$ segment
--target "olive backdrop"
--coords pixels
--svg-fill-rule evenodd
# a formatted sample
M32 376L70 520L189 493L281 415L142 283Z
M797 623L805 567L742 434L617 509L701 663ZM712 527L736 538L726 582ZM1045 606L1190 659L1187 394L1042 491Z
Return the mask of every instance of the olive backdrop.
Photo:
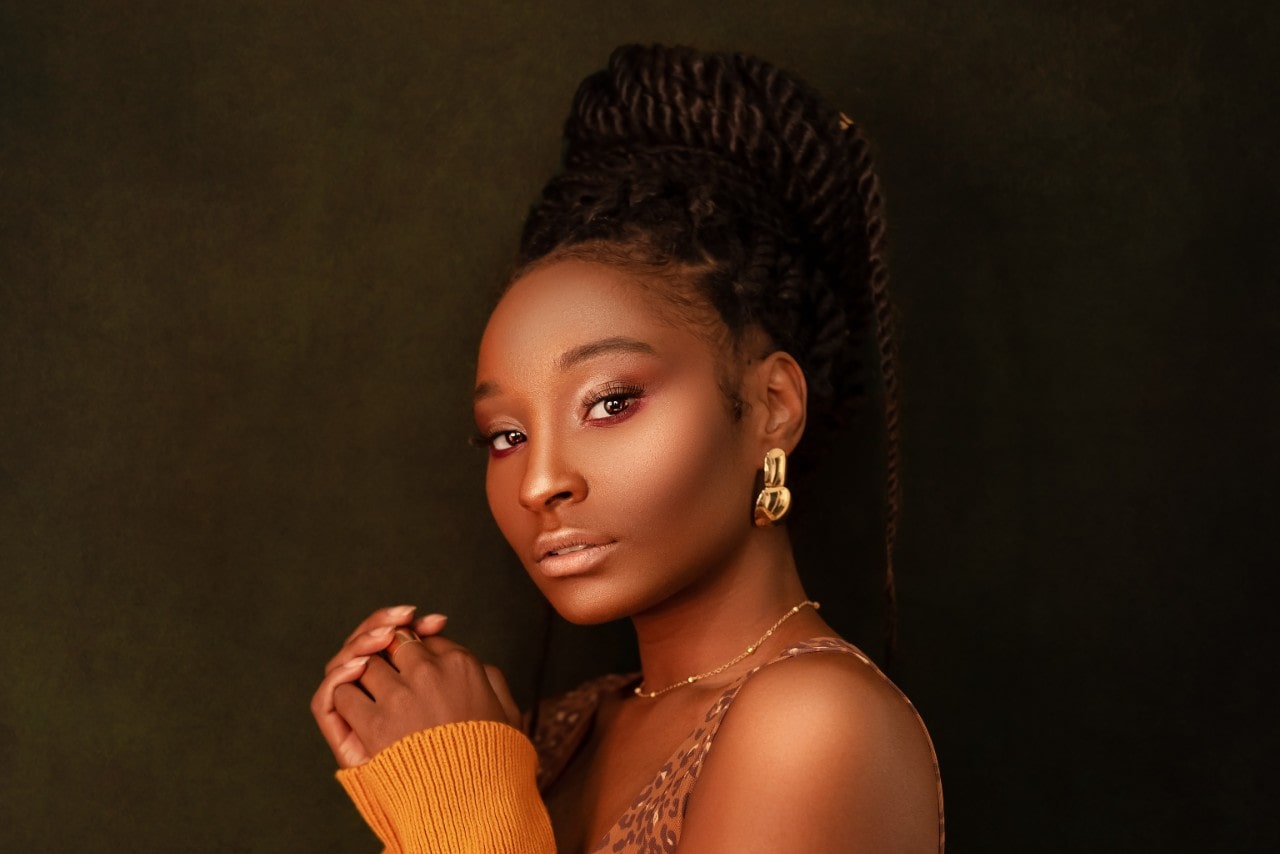
M452 615L452 634L507 670L527 701L542 619L539 601L490 522L482 493L483 454L466 448L473 350L527 205L557 161L559 127L576 83L623 41L678 42L758 53L800 74L867 127L880 152L904 331L906 501L900 558L903 657L896 674L930 724L942 762L952 851L1274 850L1276 728L1263 697L1276 673L1265 578L1275 571L1277 259L1276 62L1278 6L1262 2L1055 2L903 0L756 2L101 2L0 3L0 848L7 851L374 851L376 845L341 792L306 707L323 663L352 626L375 606L407 601ZM808 577L838 629L879 653L875 418L826 453L822 476L797 492L796 532ZM631 663L626 627L559 628L552 685Z

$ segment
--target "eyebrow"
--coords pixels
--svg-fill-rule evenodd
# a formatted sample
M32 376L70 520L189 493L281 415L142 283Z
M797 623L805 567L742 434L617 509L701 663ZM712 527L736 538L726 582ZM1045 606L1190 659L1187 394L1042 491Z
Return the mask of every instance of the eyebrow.
M558 370L565 371L585 361L602 356L617 353L636 353L656 356L657 352L653 346L637 339L615 336L590 342L567 350L556 359L555 365ZM486 381L477 385L473 394L473 403L497 394L499 387L494 381Z
M610 337L578 346L563 353L556 361L556 366L559 370L564 371L586 360L618 352L656 355L656 350L650 345L640 340L623 337Z

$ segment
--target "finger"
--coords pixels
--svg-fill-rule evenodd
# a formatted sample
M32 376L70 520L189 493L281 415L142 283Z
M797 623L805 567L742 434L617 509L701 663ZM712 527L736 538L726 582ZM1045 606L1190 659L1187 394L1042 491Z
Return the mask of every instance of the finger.
M334 657L326 663L325 671L326 675L353 658L375 654L386 648L392 641L397 625L387 624L372 629L349 639Z
M351 635L340 651L326 663L325 672L329 673L335 668L341 666L352 657L372 654L384 651L393 641L395 630L406 624L403 620L394 622L400 615L412 615L412 606L400 606L377 612L364 622L362 626L370 625L375 618L394 621L383 622L364 632ZM414 620L412 624L419 635L431 635L443 630L448 618L440 614L429 614Z
M346 682L337 686L334 691L335 713L347 724L348 734L335 745L330 746L340 767L351 767L365 763L372 757L373 751L368 748L356 729L367 722L368 715L372 710L374 703L357 683Z
M509 723L518 729L523 729L523 718L518 706L511 693L504 675L498 668L492 665L485 664L483 669L493 691L502 707Z
M324 678L312 698L311 711L320 731L341 767L350 767L358 758L358 736L352 744L353 731L345 718L336 708L335 692L344 685L351 686L353 690L360 691L353 684L361 675L368 662L368 658L356 658Z
M433 613L416 618L412 624L413 629L420 635L425 636L439 634L444 628L448 621L448 617L442 614Z
M468 649L441 635L432 635L410 642L399 644L393 653L385 658L395 670L404 675L404 679L412 683L420 681L424 676L425 668L442 668L451 671L453 665L461 664L464 669L474 668L478 676L480 662ZM447 658L451 667L445 667ZM425 677L430 679L439 678L438 674L436 677ZM390 684L384 681L379 684Z
M352 730L333 752L340 768L349 768L365 764L373 757L357 733Z
M426 658L423 652L423 638L415 632L409 630L399 629L394 632L394 637L391 643L387 648L383 656L397 671L403 671L407 659L396 660L403 650L408 654L416 651L420 660ZM415 647L417 650L409 650L408 647Z
M409 627L400 627L393 630L392 639L385 651L385 655L389 660L393 660L396 653L399 648L408 644L412 644L421 643L423 637Z
M375 655L369 658L359 678L360 684L375 702L387 692L402 682L399 671L383 657Z
M349 642L361 635L373 629L387 625L394 626L407 624L416 610L416 606L408 605L402 605L380 609L374 612L357 626L355 630L347 637L345 642Z

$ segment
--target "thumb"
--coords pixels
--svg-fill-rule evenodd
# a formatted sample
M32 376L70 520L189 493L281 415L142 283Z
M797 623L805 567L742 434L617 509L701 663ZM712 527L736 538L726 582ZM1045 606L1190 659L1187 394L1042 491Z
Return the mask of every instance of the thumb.
M340 768L350 768L365 764L371 758L359 736L352 729L340 743L333 749Z

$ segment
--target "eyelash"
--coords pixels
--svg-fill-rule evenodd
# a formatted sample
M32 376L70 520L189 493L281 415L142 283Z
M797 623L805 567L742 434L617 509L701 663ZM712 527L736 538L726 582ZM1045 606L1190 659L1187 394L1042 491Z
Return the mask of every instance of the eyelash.
M583 398L582 406L588 416L598 404L613 400L623 401L626 405L619 411L594 418L588 418L587 422L594 425L610 424L629 417L634 410L635 401L644 396L644 388L638 385L622 383L613 383ZM479 433L472 436L469 441L472 446L488 449L492 456L501 457L513 452L520 445L528 440L526 435L518 430L499 430L489 434ZM499 449L494 443L504 438L509 447ZM516 441L512 441L512 437L521 437Z
M644 388L638 385L623 383L612 383L604 388L585 397L581 403L588 416L597 405L614 399L627 404L620 411L592 419L587 420L594 424L612 423L631 414L636 400L644 396Z
M519 430L500 430L490 434L477 433L469 439L469 443L474 447L486 449L495 457L504 456L514 451L518 445L523 444L528 438ZM507 437L508 448L497 448L494 443L501 437L521 436L521 440L513 442Z

